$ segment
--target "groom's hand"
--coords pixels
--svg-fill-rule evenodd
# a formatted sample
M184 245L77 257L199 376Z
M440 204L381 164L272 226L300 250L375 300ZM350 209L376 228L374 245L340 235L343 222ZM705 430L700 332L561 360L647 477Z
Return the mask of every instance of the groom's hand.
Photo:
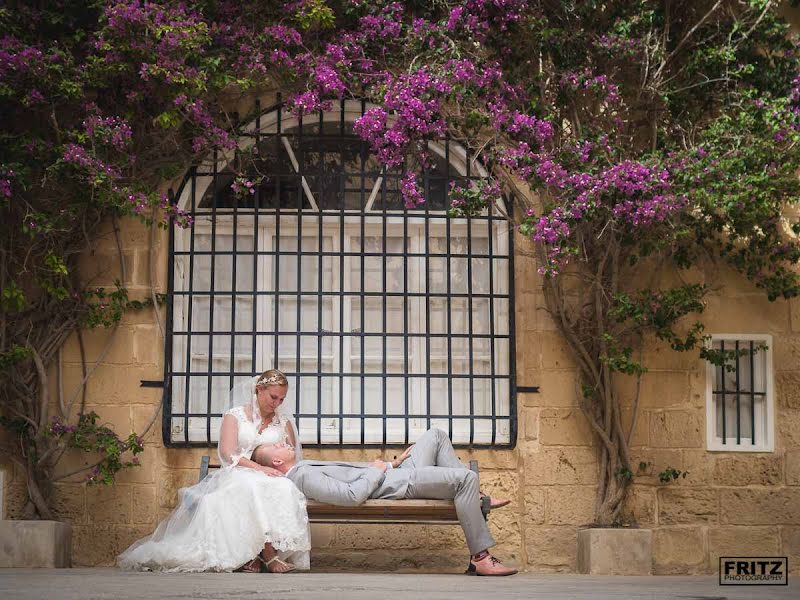
M393 468L397 468L410 456L413 445L405 450L400 456L395 458L391 463Z
M385 473L387 469L387 464L384 462L380 460L376 460L369 464L372 467L380 470L380 471Z

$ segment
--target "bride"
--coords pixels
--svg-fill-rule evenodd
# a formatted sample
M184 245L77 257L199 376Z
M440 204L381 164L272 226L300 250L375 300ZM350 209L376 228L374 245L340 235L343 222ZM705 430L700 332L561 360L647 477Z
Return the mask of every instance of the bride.
M281 371L273 369L234 387L231 393L232 407L223 415L218 452L222 468L195 485L180 490L178 507L157 528L153 534L136 542L117 558L121 569L187 572L210 571L285 572L309 568L310 539L305 496L277 470L259 465L251 459L254 449L260 445L284 442L301 450L293 415L282 403L288 391L288 381Z

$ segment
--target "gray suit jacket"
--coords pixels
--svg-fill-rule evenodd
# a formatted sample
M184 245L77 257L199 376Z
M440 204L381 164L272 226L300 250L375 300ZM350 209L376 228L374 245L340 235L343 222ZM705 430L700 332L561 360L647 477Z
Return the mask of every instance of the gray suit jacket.
M328 504L343 506L358 506L369 498L401 499L405 496L413 469L392 469L384 473L366 463L353 463L330 461L315 461L305 460L300 462L286 475L307 498Z

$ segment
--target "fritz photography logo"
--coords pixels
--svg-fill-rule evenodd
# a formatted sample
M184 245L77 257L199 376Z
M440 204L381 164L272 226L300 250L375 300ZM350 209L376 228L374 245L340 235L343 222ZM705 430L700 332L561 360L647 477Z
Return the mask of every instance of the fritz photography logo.
M719 572L719 585L788 585L788 557L720 557Z

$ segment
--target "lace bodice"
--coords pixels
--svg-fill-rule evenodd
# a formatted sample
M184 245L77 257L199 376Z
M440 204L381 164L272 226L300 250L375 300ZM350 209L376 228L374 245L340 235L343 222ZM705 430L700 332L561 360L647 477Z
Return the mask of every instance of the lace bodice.
M238 406L224 414L218 450L220 461L224 467L231 467L236 465L241 458L250 458L254 449L262 444L273 444L287 441L288 429L288 419L276 414L272 422L259 433L258 424L251 421L244 406Z

